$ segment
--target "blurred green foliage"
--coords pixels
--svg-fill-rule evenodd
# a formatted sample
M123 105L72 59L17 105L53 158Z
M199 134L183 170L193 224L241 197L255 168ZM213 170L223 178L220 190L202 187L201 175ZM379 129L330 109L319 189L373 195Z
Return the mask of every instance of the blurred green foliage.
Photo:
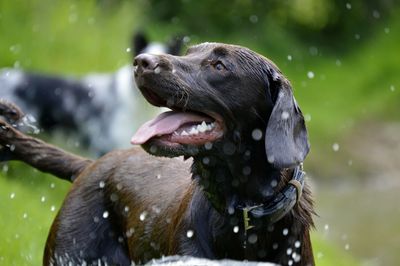
M400 30L399 3L393 0L374 1L310 0L261 1L251 0L214 1L176 0L167 1L147 0L130 1L94 0L86 1L70 0L66 1L40 0L0 0L0 67L14 67L37 71L70 75L81 75L89 72L112 71L131 60L131 55L127 52L132 32L143 28L153 40L166 41L171 35L182 34L193 43L205 41L216 41L240 44L255 50L275 61L292 83L298 100L307 119L312 146L312 151L306 164L308 169L318 177L332 177L332 170L337 168L333 159L332 144L364 120L400 120L400 97L399 54ZM6 171L0 172L0 227L0 265L39 265L48 229L69 185L18 163L11 163ZM348 252L327 241L321 233L313 235L314 248L318 265L359 265Z
M148 15L144 20L145 24L157 22L173 25L186 33L197 35L202 39L207 38L224 38L234 35L240 34L244 40L256 35L258 43L262 43L266 47L279 45L279 40L273 38L280 35L277 31L284 31L284 34L292 35L298 43L321 45L335 53L338 49L348 50L352 47L350 43L356 34L364 37L371 36L378 20L385 20L391 15L398 4L392 0L375 1L355 0L351 1L339 0L271 0L267 1L249 0L223 0L219 1L207 0L203 1L189 0L178 0L166 1L150 0L141 2Z

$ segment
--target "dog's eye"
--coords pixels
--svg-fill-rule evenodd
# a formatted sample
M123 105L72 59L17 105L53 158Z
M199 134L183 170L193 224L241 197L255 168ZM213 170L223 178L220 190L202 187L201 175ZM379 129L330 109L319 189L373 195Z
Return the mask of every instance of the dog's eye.
M212 62L212 65L216 70L221 71L226 69L225 65L220 61L218 60L219 61Z

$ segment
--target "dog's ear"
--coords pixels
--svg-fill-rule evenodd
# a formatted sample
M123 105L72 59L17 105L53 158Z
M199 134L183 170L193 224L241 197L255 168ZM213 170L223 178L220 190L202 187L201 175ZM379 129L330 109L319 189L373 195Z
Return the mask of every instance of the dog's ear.
M301 111L293 95L291 86L288 80L279 73L273 71L272 79L269 83L270 87L269 91L271 98L274 103L274 106L267 125L265 136L265 145L268 161L276 167L281 168L291 167L297 165L303 161L308 153L310 146L308 140L308 136L303 116Z
M145 35L142 31L139 31L135 33L132 38L131 45L133 47L134 55L132 56L135 56L139 54L147 47L148 43L148 41Z

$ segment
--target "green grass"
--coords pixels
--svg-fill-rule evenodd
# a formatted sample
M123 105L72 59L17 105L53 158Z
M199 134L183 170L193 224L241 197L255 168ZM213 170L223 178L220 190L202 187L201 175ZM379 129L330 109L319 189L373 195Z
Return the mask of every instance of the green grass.
M337 246L331 244L319 234L313 234L312 236L313 250L315 258L316 265L321 266L336 266L340 265L351 266L356 266L361 264L344 248L342 249Z
M24 68L54 73L61 73L78 74L99 71L109 71L127 63L130 57L126 50L130 45L130 35L137 26L134 19L139 17L138 11L131 2L125 1L118 7L100 7L96 5L97 1L34 1L6 0L0 2L0 10L1 14L0 29L2 40L0 44L1 57L0 66L9 66L18 65Z
M41 173L21 163L13 163L9 165L2 165L2 170L0 173L0 228L2 228L0 235L0 265L40 265L46 239L50 226L67 191L69 184L59 180L52 176Z

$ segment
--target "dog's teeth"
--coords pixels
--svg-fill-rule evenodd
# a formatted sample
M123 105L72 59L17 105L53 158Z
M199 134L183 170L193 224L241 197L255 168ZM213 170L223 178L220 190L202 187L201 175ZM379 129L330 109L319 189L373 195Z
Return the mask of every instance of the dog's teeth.
M188 133L184 130L183 130L180 135L182 136L186 136L190 134Z
M200 132L195 128L197 127L192 127L189 133L191 135L196 135Z
M205 122L203 120L202 124L201 124L197 126L197 130L202 133L203 133L207 130L207 126Z

